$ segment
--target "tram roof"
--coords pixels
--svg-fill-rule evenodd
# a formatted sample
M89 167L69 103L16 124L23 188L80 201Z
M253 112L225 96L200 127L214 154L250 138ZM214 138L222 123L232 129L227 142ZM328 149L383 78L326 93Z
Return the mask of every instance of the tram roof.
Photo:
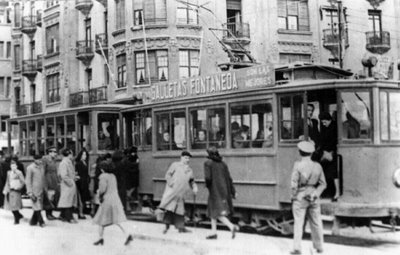
M119 113L119 110L131 107L133 105L119 104L98 104L94 105L88 105L77 107L62 109L55 110L51 111L34 114L32 114L10 118L9 121L14 121L26 119L31 119L39 117L47 117L63 115L78 112L100 111L102 110L107 111L118 111Z

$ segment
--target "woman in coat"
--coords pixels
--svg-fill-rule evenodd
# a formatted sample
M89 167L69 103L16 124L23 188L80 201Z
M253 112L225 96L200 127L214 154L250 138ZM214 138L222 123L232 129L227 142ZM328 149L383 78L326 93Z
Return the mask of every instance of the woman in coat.
M89 163L89 155L86 149L82 149L78 154L75 160L76 162L75 168L78 176L78 180L76 182L79 197L78 202L79 202L78 209L79 214L78 217L80 219L85 219L84 212L84 207L85 209L87 203L90 203L91 197L89 189L89 183L90 183L88 163Z
M104 243L103 234L104 236L104 228L111 225L115 224L121 229L123 233L127 235L125 245L128 245L133 239L132 234L126 234L126 232L120 223L126 221L126 218L121 201L118 194L117 181L115 175L111 172L113 172L113 168L111 164L104 161L99 164L102 173L99 177L99 187L98 191L100 200L100 205L95 216L94 217L93 222L97 225L99 225L99 240L94 243L94 245L103 245Z
M227 216L233 213L233 209L232 198L236 198L236 193L233 184L227 165L222 160L216 147L211 147L207 150L208 156L208 160L204 164L205 183L209 191L208 206L208 214L211 219L212 234L206 237L209 239L217 239L217 219L226 225L232 232L232 239L235 238L235 234L239 227L231 223Z
M166 212L164 217L164 221L166 225L164 232L164 234L169 230L170 224L174 224L177 229L182 233L189 232L184 225L184 197L187 192L192 189L194 193L197 193L197 186L194 181L193 172L188 164L191 156L190 152L184 151L181 154L181 160L178 162L173 162L170 166L165 176L166 180L166 185L165 190L160 203L159 208L165 210Z
M25 184L23 173L18 169L16 160L11 160L10 165L11 169L7 173L6 182L3 191L4 196L5 194L5 202L4 200L5 209L13 212L14 218L14 224L19 224L19 220L24 216L18 211L22 209L22 205L21 192Z
M62 209L61 216L62 220L66 221L70 223L78 223L73 217L73 207L77 207L77 191L75 181L76 181L75 168L72 161L73 157L73 152L69 149L62 149L61 153L63 157L62 161L60 163L58 171L58 175L60 179L60 196L58 204L58 208Z

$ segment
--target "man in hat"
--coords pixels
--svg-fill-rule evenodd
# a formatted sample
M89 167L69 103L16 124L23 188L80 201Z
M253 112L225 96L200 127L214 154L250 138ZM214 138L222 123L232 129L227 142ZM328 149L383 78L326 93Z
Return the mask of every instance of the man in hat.
M53 209L57 205L60 192L60 185L59 180L57 174L57 149L53 146L46 149L48 154L48 155L44 156L42 160L45 173L45 178L47 190L46 195L51 204L49 205L45 205L46 215L48 220L52 220L56 219L52 214Z
M291 181L292 199L292 211L294 218L294 248L291 254L301 254L301 242L305 218L307 217L311 228L313 245L317 252L322 254L323 250L322 246L323 242L322 223L320 209L319 198L322 192L326 187L325 177L320 164L311 160L311 155L315 150L314 143L307 141L303 141L297 144L301 158L301 160L295 162L293 169Z
M34 162L30 164L27 168L26 179L25 181L27 189L27 193L32 201L32 208L34 212L30 221L30 225L33 226L39 224L42 228L45 224L41 214L41 210L43 209L43 200L45 193L45 179L44 170L42 164L42 155L34 155Z
M193 171L188 164L192 155L187 151L183 151L181 154L181 159L177 162L173 162L170 166L165 176L166 181L166 185L165 190L160 203L159 208L165 211L164 221L166 225L164 232L164 235L168 231L171 224L174 224L180 233L191 232L185 228L184 223L184 195L190 190L197 194L197 186L194 181Z

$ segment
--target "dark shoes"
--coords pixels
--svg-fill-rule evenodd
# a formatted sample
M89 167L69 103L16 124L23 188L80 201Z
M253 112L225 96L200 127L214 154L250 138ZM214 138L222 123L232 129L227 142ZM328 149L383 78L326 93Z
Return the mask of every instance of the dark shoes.
M179 233L191 233L191 231L186 228L181 228L177 231L179 231Z
M83 215L78 215L78 219L82 219L82 220L87 218Z
M289 253L292 255L297 255L302 254L300 250L294 250Z
M98 246L99 245L103 245L104 243L104 239L102 238L100 239L94 243L93 244L93 245Z
M316 252L319 253L323 253L323 249L316 249Z
M57 218L50 214L48 215L46 215L47 220L51 220L49 221L53 220L56 220Z
M232 232L232 239L234 239L236 235L236 232L239 231L239 227L235 225L234 226L231 232Z
M217 239L217 234L213 234L215 235L210 235L205 238L209 240L213 240Z
M129 244L133 239L132 235L129 235L126 240L124 244L125 246L128 245L129 245Z

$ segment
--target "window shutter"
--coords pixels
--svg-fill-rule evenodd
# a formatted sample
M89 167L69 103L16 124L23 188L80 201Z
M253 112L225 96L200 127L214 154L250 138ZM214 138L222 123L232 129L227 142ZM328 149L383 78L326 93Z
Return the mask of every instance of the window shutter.
M166 13L166 0L155 0L155 14L156 22L159 21L165 21L167 16Z
M299 30L304 31L308 31L310 30L309 19L308 2L306 1L300 1L299 4Z
M278 0L278 16L281 17L285 17L287 16L286 1L287 0Z
M146 0L144 4L144 14L145 22L154 22L155 18L155 5L154 0Z
M298 16L298 3L300 3L296 0L288 0L287 3L287 11L288 11L287 15L294 16Z

